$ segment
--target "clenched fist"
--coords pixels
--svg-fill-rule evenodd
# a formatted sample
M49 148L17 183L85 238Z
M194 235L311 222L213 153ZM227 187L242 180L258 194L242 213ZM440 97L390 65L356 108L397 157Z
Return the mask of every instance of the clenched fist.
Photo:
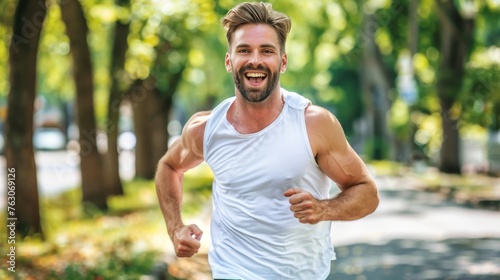
M178 228L173 231L172 239L174 246L175 253L179 257L190 257L197 253L201 245L200 241L203 233L196 225L192 224L193 225L182 226Z
M298 219L300 223L316 224L321 221L321 218L324 212L323 204L319 201L310 193L298 188L292 188L285 191L284 196L289 197L290 209L294 214L294 217Z

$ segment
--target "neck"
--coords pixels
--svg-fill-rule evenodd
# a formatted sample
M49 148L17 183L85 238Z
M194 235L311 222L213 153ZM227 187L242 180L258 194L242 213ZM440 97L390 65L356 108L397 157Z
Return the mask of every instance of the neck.
M260 102L250 102L246 100L237 92L235 101L232 105L228 112L228 120L238 132L245 134L258 132L269 125L278 117L282 110L284 105L284 101L279 86L266 100Z

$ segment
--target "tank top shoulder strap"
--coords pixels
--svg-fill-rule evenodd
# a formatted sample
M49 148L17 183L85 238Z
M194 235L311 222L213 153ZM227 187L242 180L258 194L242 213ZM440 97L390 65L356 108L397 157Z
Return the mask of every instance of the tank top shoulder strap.
M220 103L212 110L208 119L205 126L204 135L203 148L205 157L206 147L207 143L209 142L213 133L217 127L225 117L228 110L231 105L235 99L235 96L227 98Z
M302 96L297 93L288 91L282 88L281 91L284 97L285 103L288 103L289 106L296 109L302 110L306 108L307 106L311 104L310 100Z
M211 111L210 116L208 121L213 123L212 119L217 120L214 122L216 122L226 115L227 111L235 99L234 95L233 97L230 97L224 100L220 103Z

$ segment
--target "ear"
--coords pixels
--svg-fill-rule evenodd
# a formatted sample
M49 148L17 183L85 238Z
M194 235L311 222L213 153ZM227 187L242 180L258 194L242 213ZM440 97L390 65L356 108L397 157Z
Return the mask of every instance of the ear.
M281 67L280 72L283 73L286 71L287 63L287 55L285 52L282 56L281 61L282 59L281 63Z
M225 67L227 72L232 72L232 69L230 57L229 53L226 53L225 60Z

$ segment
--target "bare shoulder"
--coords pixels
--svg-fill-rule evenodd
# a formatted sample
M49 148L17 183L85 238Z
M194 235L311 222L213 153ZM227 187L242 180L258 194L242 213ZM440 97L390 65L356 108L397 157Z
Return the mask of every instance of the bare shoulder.
M310 105L305 109L305 113L306 123L308 127L310 126L315 127L317 126L321 128L325 125L336 126L340 126L340 124L335 116L329 111L322 107L314 105Z
M343 130L339 121L331 112L320 106L310 105L305 109L305 118L307 131L312 149L315 155L319 152L333 148L329 146L334 142L339 143L339 139L344 139L345 137ZM333 138L337 141L332 141Z
M191 117L187 122L185 126L184 125L183 133L203 133L206 123L207 119L209 118L210 112L211 111L200 111L202 112L198 112L191 116Z
M205 126L210 114L210 111L203 111L194 114L187 122L183 129L181 137L183 146L188 148L194 153L200 156L203 154L203 142Z

